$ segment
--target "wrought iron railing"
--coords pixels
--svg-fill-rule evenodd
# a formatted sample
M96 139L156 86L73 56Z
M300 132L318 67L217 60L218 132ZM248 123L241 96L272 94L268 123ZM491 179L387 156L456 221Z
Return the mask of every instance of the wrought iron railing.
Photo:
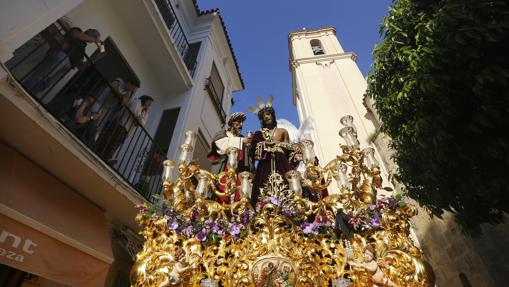
M126 94L121 94L106 79L88 55L83 54L82 63L78 65L70 63L69 50L62 50L58 43L66 42L65 30L58 22L53 24L37 35L15 51L14 56L6 62L6 66L14 77L32 97L45 107L48 112L59 121L84 144L110 166L139 193L149 201L153 200L152 195L160 193L160 175L162 167L162 163L166 158L166 154L156 144L150 135L134 115L132 109L126 103ZM132 103L139 99L131 99Z
M190 48L190 44L185 35L184 31L172 6L170 0L154 0L162 17L174 42L175 47L177 48L192 77L196 68L197 62L197 51Z
M208 78L206 83L205 86L205 90L206 90L214 105L214 107L222 123L224 124L226 120L226 113L223 108L223 106L222 95L218 95L212 81Z

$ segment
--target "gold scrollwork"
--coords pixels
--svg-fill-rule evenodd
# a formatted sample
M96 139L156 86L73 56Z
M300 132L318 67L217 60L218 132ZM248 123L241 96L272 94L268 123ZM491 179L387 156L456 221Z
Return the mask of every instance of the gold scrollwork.
M335 178L341 192L313 202L291 188L282 176L276 173L271 174L261 191L261 198L275 197L276 202L265 202L256 213L247 196L243 192L240 201L231 200L231 204L223 204L204 198L209 189L217 195L230 197L239 192L238 176L232 167L216 176L200 169L196 162L180 163L178 167L179 176L175 181L165 180L163 184L164 205L173 208L171 213L148 211L140 212L136 218L145 241L142 251L138 253L131 275L132 287L197 286L212 286L220 282L222 286L282 286L289 287L318 286L326 287L339 282L345 286L395 286L425 287L432 286L430 269L423 259L423 254L409 236L410 230L409 219L416 214L416 209L409 204L391 203L382 203L383 207L378 207L379 199L377 192L382 186L380 170L371 160L370 165L365 165L366 156L358 147L342 145L342 153L323 167L307 162L302 185L310 189L319 190L327 188ZM223 236L211 242L187 235L174 225L173 215L203 227L208 222L246 222L241 231L236 231L236 236L227 235L227 230L222 231ZM354 231L352 237L337 227L338 214L344 212L351 221L372 211L377 211L372 228ZM332 223L328 225L318 225L327 232L308 232L301 226L312 226L322 222ZM199 188L193 184L192 176L200 176L204 183ZM252 216L251 220L245 221L246 214ZM298 215L293 217L288 210ZM172 174L168 170L166 178Z

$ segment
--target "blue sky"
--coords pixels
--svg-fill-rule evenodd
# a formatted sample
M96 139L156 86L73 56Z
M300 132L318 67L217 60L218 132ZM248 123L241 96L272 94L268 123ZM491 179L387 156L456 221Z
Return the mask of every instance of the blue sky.
M270 94L275 96L274 104L277 118L284 118L292 122L299 128L299 123L296 109L291 100L291 74L289 68L288 33L299 30L303 27L310 29L331 26L336 28L339 41L346 52L355 52L358 56L357 63L363 75L367 76L372 60L372 53L375 43L380 42L379 31L379 24L387 13L392 0L316 0L312 1L296 0L253 0L249 1L233 0L198 0L200 10L219 8L229 34L245 85L245 90L234 93L235 104L231 112L240 111L248 113L248 118L244 126L244 134L259 129L259 122L256 116L248 112L248 106L256 106L255 97L260 97L265 101Z

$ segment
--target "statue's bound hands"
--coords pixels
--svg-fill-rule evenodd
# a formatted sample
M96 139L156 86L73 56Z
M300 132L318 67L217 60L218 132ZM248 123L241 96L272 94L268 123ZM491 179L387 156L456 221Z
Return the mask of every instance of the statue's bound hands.
M248 145L250 145L252 141L252 137L244 137L242 140L243 144Z

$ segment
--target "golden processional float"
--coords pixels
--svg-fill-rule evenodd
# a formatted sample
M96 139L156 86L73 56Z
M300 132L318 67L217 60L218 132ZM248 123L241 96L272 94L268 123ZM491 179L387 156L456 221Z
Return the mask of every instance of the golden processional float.
M345 116L340 120L344 126L339 133L347 144L340 144L341 154L323 167L316 165L312 141L306 140L300 143L306 168L304 174L291 170L284 177L274 173L261 190L260 202L254 208L250 203L252 173L235 173L239 149L228 148L228 170L216 175L202 169L191 158L196 136L194 132L187 132L185 142L181 147L177 166L174 161L165 161L163 175L163 196L158 203L139 206L139 213L136 218L145 241L131 272L132 287L195 286L246 286L269 287L333 286L433 286L431 271L423 259L422 253L409 236L410 228L409 219L416 214L416 209L404 201L402 195L384 196L376 194L382 187L379 165L374 156L373 148L360 149L352 116ZM326 189L334 179L340 191L314 203L301 195L304 188L312 192ZM218 196L233 196L240 190L241 199L230 204L222 204L209 199L211 191ZM176 180L171 180L175 166L179 172Z

